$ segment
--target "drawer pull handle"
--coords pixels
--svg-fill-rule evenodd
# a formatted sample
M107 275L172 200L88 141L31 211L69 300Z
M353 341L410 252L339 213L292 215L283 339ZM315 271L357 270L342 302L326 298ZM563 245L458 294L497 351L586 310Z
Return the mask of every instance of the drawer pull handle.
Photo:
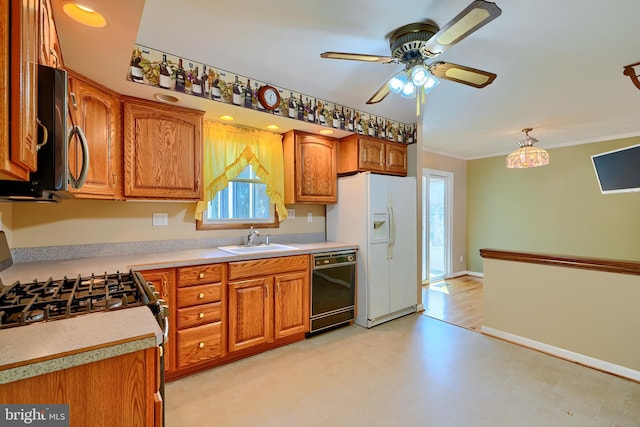
M203 349L205 345L204 342L200 342L198 346L198 347L202 349L202 347Z
M205 273L200 273L199 276L200 279L203 279L205 275L203 274Z
M202 313L199 313L199 319L203 319L204 317L204 313L200 312Z
M199 293L198 298L199 299L203 299L205 295L204 293Z

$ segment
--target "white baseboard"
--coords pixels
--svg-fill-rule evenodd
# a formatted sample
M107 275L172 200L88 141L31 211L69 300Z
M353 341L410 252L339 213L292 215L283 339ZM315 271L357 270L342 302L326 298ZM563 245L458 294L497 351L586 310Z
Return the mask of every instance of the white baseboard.
M570 361L629 379L640 382L640 371L635 370L581 354L570 351L557 347L503 331L492 328L483 325L480 331L484 334L498 338L555 356Z
M466 275L483 278L483 273L478 272L466 271L461 271L459 272L453 273L450 277L450 278L454 278Z

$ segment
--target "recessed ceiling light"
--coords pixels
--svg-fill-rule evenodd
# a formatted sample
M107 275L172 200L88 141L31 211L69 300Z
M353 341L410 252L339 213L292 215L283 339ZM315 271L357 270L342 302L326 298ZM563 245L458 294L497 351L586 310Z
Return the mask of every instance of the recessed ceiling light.
M177 97L167 94L159 93L157 93L152 96L159 101L170 103L176 103L180 101Z
M324 130L320 130L319 133L325 135L329 135L334 133L334 131L330 129L322 129Z
M102 28L108 26L108 21L105 16L94 10L86 6L76 3L70 2L63 5L63 11L72 19L84 25L96 28Z
M267 129L274 130L280 129L279 128L279 126L275 125L276 124L272 124L267 126Z
M224 121L232 121L235 119L231 116L227 115L226 115L219 116L220 119Z

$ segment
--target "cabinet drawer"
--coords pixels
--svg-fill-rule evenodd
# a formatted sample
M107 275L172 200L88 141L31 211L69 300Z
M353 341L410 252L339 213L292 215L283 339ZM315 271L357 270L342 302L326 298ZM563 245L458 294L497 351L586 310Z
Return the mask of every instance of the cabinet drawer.
M206 362L222 356L223 347L222 346L222 331L221 322L217 322L183 330L177 331L178 361L178 368L184 368L196 364Z
M223 264L211 264L205 265L178 268L178 287L182 287L205 284L217 282L221 282L223 275Z
M203 304L221 301L222 290L222 286L219 282L218 284L214 284L195 286L185 288L177 289L177 308L181 308L193 306L199 304Z
M296 255L296 256L273 258L269 258L246 261L228 262L228 279L232 280L283 273L306 270L309 265L309 255Z
M219 321L221 320L221 302L216 303L205 304L177 310L177 329L180 330L186 328Z

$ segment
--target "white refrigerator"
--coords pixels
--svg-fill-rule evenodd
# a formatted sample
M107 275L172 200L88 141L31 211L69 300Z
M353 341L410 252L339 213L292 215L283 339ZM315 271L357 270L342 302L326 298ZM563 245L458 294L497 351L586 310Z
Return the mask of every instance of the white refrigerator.
M357 287L357 307L356 324L368 328L416 311L418 286L417 261L417 238L416 181L415 177L398 177L365 172L338 178L338 204L328 205L326 211L327 240L359 244Z

